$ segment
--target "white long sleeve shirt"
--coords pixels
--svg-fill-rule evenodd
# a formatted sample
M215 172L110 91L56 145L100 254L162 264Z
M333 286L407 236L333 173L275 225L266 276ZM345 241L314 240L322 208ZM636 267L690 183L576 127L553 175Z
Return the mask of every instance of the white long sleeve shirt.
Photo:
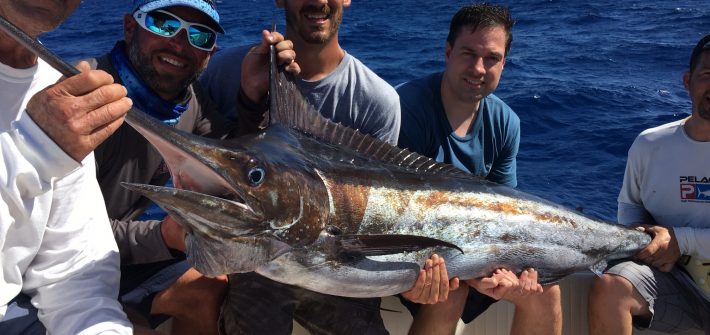
M32 303L39 311L38 316L50 334L132 334L131 326L117 301L120 274L118 251L113 237L96 176L94 157L90 155L80 164L67 155L23 112L27 102L35 93L58 80L61 75L40 59L38 65L30 69L15 69L0 63L0 176L0 309L1 320L10 301L21 292L32 296Z
M688 137L683 128L684 119L644 131L635 140L629 151L623 186L618 199L618 219L621 224L649 223L651 218L659 225L673 228L681 253L698 257L705 260L710 260L710 142L699 142Z

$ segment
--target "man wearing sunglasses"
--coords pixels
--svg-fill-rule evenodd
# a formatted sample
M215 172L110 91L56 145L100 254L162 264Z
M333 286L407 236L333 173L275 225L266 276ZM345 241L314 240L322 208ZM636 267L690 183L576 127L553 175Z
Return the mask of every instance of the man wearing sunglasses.
M119 297L133 323L156 327L170 316L173 320L173 333L188 334L217 334L217 320L227 278L206 278L189 266L185 258L184 230L150 201L122 187L119 182L164 185L169 182L169 172L158 152L138 133L128 125L124 125L96 149L97 174L121 256L121 288ZM124 16L124 40L118 42L110 52L94 60L98 69L104 70L125 86L136 107L165 123L185 131L212 138L227 137L236 127L214 110L202 88L194 81L206 66L216 45L217 34L224 32L219 23L219 16L212 0L136 0L133 5L133 12Z

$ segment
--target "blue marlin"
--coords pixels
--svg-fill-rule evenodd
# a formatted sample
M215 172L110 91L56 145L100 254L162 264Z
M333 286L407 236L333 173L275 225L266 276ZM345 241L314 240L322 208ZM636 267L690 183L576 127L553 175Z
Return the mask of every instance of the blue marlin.
M515 189L489 182L423 156L398 148L322 117L309 105L289 78L272 64L270 96L269 126L259 132L228 141L216 141L181 132L144 117L130 123L160 151L169 167L177 188L130 184L125 186L150 198L187 228L188 260L198 271L211 276L230 273L254 271L273 280L328 294L355 297L380 297L407 291L414 285L420 268L433 252L445 257L449 275L465 279L487 276L499 267L518 272L530 267L537 269L540 283L552 283L574 272L590 270L599 274L610 260L629 257L650 243L650 236L642 232L596 219Z

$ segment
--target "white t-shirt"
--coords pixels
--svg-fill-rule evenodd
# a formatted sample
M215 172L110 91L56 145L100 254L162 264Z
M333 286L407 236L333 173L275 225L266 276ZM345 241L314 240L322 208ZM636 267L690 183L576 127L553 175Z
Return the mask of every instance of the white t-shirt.
M628 160L622 189L618 198L618 219L621 224L649 223L651 217L658 225L673 227L682 254L693 255L706 260L710 259L710 142L699 142L692 139L686 134L683 127L685 120L681 120L643 131L635 140L628 153Z
M28 69L15 69L0 63L0 167L0 195L3 199L0 203L0 320L9 301L22 291L32 297L32 304L39 309L38 317L51 334L132 334L132 329L117 300L120 275L119 268L119 257L96 177L94 154L88 155L80 165L65 153L23 112L27 101L37 92L58 80L61 75L40 59L35 67Z

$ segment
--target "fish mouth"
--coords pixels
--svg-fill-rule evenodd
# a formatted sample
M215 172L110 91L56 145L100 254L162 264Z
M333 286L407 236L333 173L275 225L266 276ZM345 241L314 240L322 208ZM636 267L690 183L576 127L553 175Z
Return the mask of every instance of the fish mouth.
M160 154L169 168L175 187L204 194L217 195L226 201L243 204L253 213L255 208L249 204L248 199L240 188L236 187L239 183L227 171L224 160L225 152L235 151L224 147L220 141L199 136L173 128L143 113L129 112L126 117L126 122L147 139Z
M210 277L233 273L253 271L289 250L290 246L277 240L270 234L271 230L260 215L254 212L245 204L218 197L181 189L142 184L121 183L123 186L148 198L160 206L177 222L183 226L188 234L185 239L189 264L203 274Z
M269 229L268 225L258 224L264 221L263 217L253 211L250 207L243 203L219 197L181 189L144 184L120 183L123 187L140 194L156 203L187 229L189 233L198 232L216 239L223 240L246 236L254 236L264 234Z

